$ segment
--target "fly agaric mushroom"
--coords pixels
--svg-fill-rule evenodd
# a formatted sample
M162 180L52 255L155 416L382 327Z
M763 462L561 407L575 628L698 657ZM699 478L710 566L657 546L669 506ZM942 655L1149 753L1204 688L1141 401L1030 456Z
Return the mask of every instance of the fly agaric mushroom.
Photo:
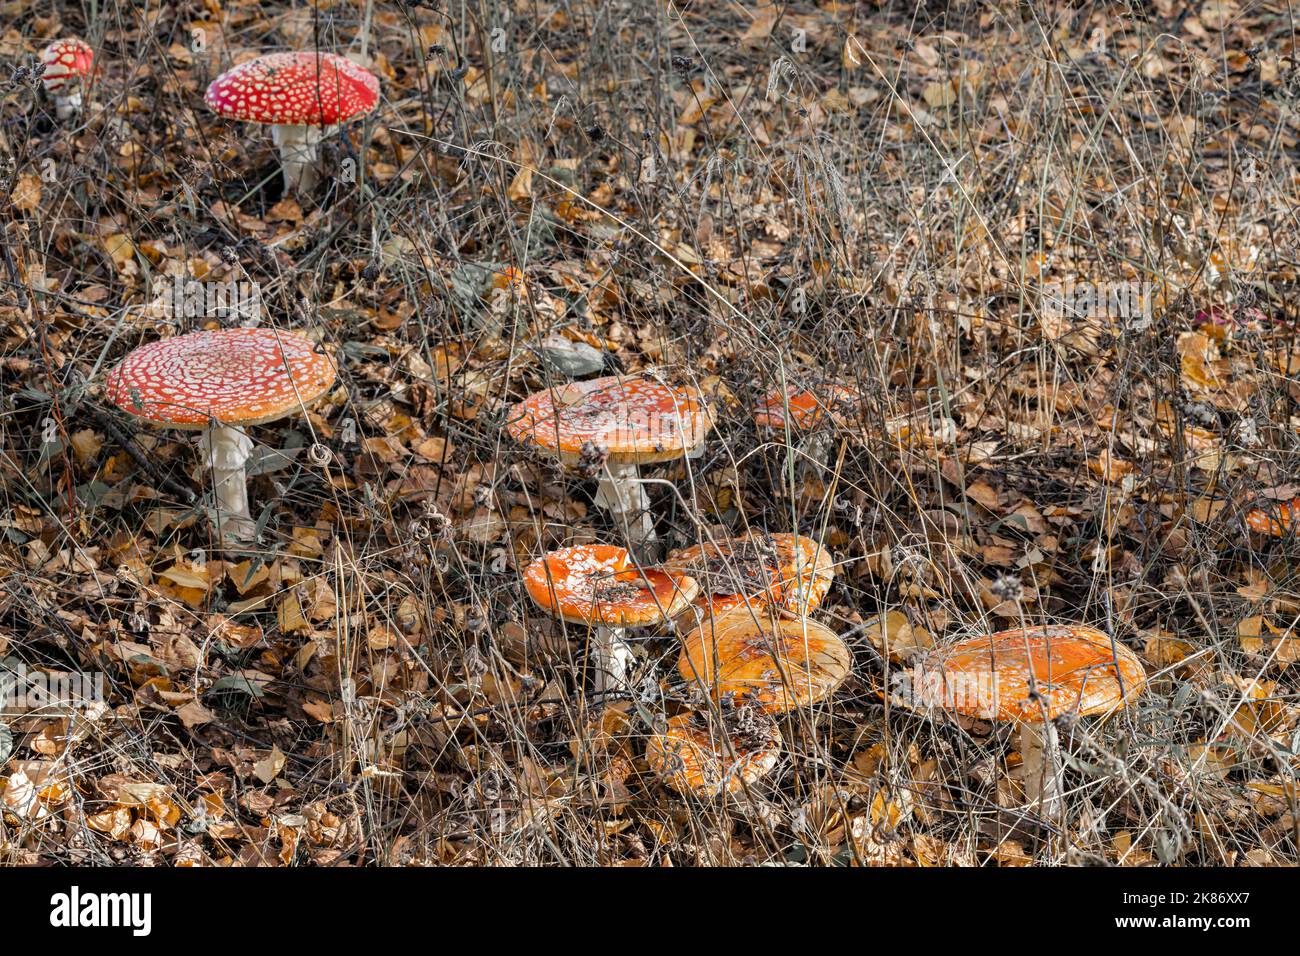
M318 182L318 145L329 130L373 111L379 100L379 80L372 72L336 54L320 52L285 52L266 55L238 65L219 76L207 89L204 102L214 111L227 118L272 125L272 140L279 149L286 190L308 193Z
M254 446L242 427L274 421L296 412L324 394L333 384L336 372L333 360L301 334L262 328L236 328L217 331L202 331L156 341L135 349L108 375L106 397L120 408L145 420L182 429L205 430L199 445L204 462L212 471L216 509L214 525L224 544L252 541L256 527L249 510L245 466Z
M691 387L672 388L647 378L611 376L570 383L535 393L513 407L505 427L518 443L542 450L558 458L564 465L600 479L594 503L610 512L625 529L634 550L654 540L653 519L649 511L649 501L639 476L639 466L691 455L702 446L713 420L698 391Z
M969 639L929 654L916 664L914 681L905 698L894 698L914 711L934 707L981 720L1008 721L1018 724L1023 773L1028 799L1041 806L1041 816L1054 817L1062 797L1062 770L1055 719L1063 715L1084 716L1120 709L1139 696L1147 677L1135 653L1094 628L1077 625L1051 625L1004 631Z
M768 392L753 407L753 420L758 429L781 433L793 442L799 453L800 471L824 471L835 433L828 427L837 413L858 403L859 395L852 387L836 382L818 382L802 387L793 386Z
M1248 512L1245 517L1245 523L1252 531L1274 537L1285 537L1296 529L1297 518L1300 518L1300 497L1269 507L1257 507Z
M739 606L754 603L770 603L802 617L819 607L829 589L835 574L833 561L828 551L814 539L791 533L770 534L755 532L748 535L707 542L671 552L662 567L688 574L700 582L702 593L694 603L700 618L719 615Z
M734 714L723 713L720 730L704 713L688 712L670 718L663 732L652 734L646 742L646 761L651 771L679 792L711 797L724 793L735 793L763 778L776 766L779 757L780 733L773 719L752 703L743 703L730 709Z
M56 116L60 121L70 119L81 111L84 85L88 83L93 73L94 51L89 45L80 39L74 37L55 40L44 49L40 56L44 68L41 78L45 91L54 98Z
M666 621L686 608L698 592L698 582L683 574L636 567L628 550L612 545L578 545L555 550L530 563L523 572L524 585L531 599L542 609L567 622L594 627L594 650L595 688L598 693L625 688L633 654L625 638L625 629L644 627Z
M848 676L852 662L850 651L841 639L827 627L809 619L783 620L770 608L741 607L716 617L708 618L684 639L677 667L682 678L697 683L717 700L732 694L739 700L753 702L768 713L780 713L815 703L832 693Z

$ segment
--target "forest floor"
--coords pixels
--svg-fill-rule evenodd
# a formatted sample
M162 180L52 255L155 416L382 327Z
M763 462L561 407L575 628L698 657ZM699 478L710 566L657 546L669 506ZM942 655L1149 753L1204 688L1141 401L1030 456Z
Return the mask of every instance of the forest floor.
M440 4L210 0L149 6L105 0L89 23L80 4L0 0L0 381L0 659L10 671L104 675L105 700L69 713L7 712L0 719L0 862L240 865L442 864L1279 865L1300 862L1300 542L1282 519L1275 537L1247 530L1245 512L1300 497L1298 271L1300 52L1286 3L686 3L478 0ZM702 390L716 417L702 457L646 469L659 540L669 549L746 529L807 534L830 550L837 577L815 617L853 650L852 675L831 697L780 720L780 759L765 780L725 798L683 797L646 768L644 739L686 701L675 672L680 636L665 628L634 642L644 693L629 701L592 695L585 629L556 622L529 602L520 571L548 549L621 538L586 479L518 446L503 429L511 404L561 379L545 359L557 335L602 352L603 374L645 373ZM256 284L263 325L309 333L338 359L338 385L304 414L256 428L251 500L263 534L255 553L223 553L203 512L212 492L188 432L148 426L104 400L104 375L135 346L236 318L170 314L165 291L188 280ZM881 688L935 645L1015 626L1067 622L1097 626L1140 657L1149 682L1130 707L1065 731L1066 800L1050 819L1029 812L1009 727L895 708ZM216 116L202 99L217 74L259 53L317 48L349 56L381 77L380 108L326 142L317 193L285 196L268 130ZM829 467L794 468L787 436L753 426L754 401L785 382L843 382L860 400L828 425ZM100 68L80 118L62 123L29 70L49 40L75 33L93 45Z

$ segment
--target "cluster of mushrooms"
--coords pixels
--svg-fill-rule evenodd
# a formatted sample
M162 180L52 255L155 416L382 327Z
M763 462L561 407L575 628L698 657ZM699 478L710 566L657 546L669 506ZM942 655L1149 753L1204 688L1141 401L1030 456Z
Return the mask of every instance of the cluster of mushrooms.
M835 581L834 563L822 544L802 534L751 532L672 551L659 563L645 561L656 533L639 466L697 455L713 422L695 389L673 387L648 378L616 376L570 383L535 393L514 407L505 426L515 440L598 482L595 503L608 510L630 546L584 543L543 554L523 571L524 586L535 605L564 622L589 628L594 690L601 700L638 692L637 660L627 632L683 634L675 670L694 702L656 727L646 742L645 762L655 774L678 791L706 797L743 792L778 765L781 739L777 717L828 699L853 671L852 651L833 630L812 618ZM1132 651L1096 630L1078 626L1045 626L974 638L937 651L917 667L921 679L891 700L918 712L1017 724L1026 792L1043 814L1054 814L1061 807L1063 766L1056 729L1058 719L1114 712L1136 699L1147 677ZM777 391L764 397L753 410L757 426L799 436L798 454L812 468L823 467L827 446L817 428L849 394L839 387Z
M823 545L801 534L752 532L672 551L661 562L646 560L657 548L656 528L640 466L699 456L714 420L699 392L644 376L617 376L570 382L535 393L515 406L505 427L518 442L597 482L594 502L607 511L627 545L583 544L545 553L523 571L523 584L536 605L562 621L589 629L593 689L599 701L637 693L639 664L628 634L682 634L676 669L694 704L657 725L646 744L646 764L671 787L702 796L737 793L773 771L782 745L777 717L828 699L852 672L853 655L841 636L812 618L834 582L834 563ZM259 328L195 331L135 348L108 376L106 395L116 406L152 424L202 431L199 449L214 486L212 521L223 548L239 548L257 539L258 524L250 509L245 470L254 445L244 429L300 412L331 389L337 368L324 348L302 333ZM1115 713L1136 700L1147 678L1132 651L1095 629L1067 625L1027 628L974 638L935 651L917 667L922 678L890 700L918 712L1016 724L1026 791L1045 816L1058 811L1063 795L1057 724L1063 718ZM310 193L319 179L318 145L327 132L376 108L380 83L372 73L338 55L310 52L270 54L240 64L211 83L204 100L223 117L271 125L287 190ZM756 427L781 436L805 469L822 470L829 448L825 426L840 405L854 401L853 390L831 383L815 389L779 389L752 409ZM94 52L80 40L60 40L45 50L43 80L61 120L79 112L92 75ZM1255 530L1274 534L1278 521L1264 513L1247 520Z
M247 60L220 75L207 89L204 102L216 113L226 118L271 126L272 141L278 147L286 191L307 194L319 183L319 144L333 131L372 112L379 103L380 80L366 68L340 55L319 51L273 53ZM40 54L41 81L47 94L53 99L57 119L65 121L80 115L94 78L95 56L93 48L80 38L70 37L52 41Z
M250 509L246 468L255 447L245 429L297 414L329 391L336 378L336 364L322 345L298 331L244 327L200 331L158 340L136 348L107 376L106 397L117 407L151 424L203 432L198 444L202 467L211 472L214 503L209 515L222 550L236 552L257 541L259 526ZM339 55L315 51L264 55L236 65L211 83L204 98L208 106L223 117L268 125L281 158L285 190L308 194L319 182L319 144L330 131L371 112L379 101L379 80L373 73ZM44 51L42 79L61 119L78 114L93 74L94 51L80 39L57 40Z

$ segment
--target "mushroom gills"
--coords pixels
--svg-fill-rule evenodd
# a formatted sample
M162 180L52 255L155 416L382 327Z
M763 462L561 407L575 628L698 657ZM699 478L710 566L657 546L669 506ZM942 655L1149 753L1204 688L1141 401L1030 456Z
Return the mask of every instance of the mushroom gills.
M624 629L598 625L593 636L593 649L594 689L598 695L629 689L629 675L634 665L634 659L631 647L626 641Z
M256 525L250 514L246 475L246 465L254 446L252 440L239 428L217 422L207 429L198 444L204 467L211 469L215 501L214 527L224 542L251 542L256 535Z
M313 125L282 125L272 126L272 139L279 150L286 192L311 193L319 181L319 145L326 135L325 129Z
M605 473L600 479L594 501L597 506L609 511L626 529L629 541L634 551L639 550L654 541L655 537L653 518L650 512L649 498L640 480L638 466L634 463L621 465L607 464Z
M1027 797L1032 807L1036 807L1040 816L1046 819L1056 818L1062 804L1063 790L1061 775L1063 769L1056 726L1052 721L1042 722L1026 722L1021 723L1019 734L1022 763L1022 773Z

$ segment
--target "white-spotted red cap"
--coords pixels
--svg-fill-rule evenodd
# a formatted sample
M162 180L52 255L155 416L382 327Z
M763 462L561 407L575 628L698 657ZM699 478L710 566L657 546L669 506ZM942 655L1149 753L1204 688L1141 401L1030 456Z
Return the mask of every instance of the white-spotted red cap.
M205 103L217 113L232 119L278 125L333 126L371 112L379 100L379 79L369 71L339 55L321 52L285 53L266 55L236 66L213 81L205 95Z
M577 461L588 444L607 454L611 463L648 463L670 460L695 449L703 442L713 420L698 390L692 387L670 387L648 378L611 376L566 384L533 394L512 408L505 428L519 443L545 449L568 464Z
M593 544L568 547L551 552L532 562L523 572L524 587L538 606L567 621L585 624L602 624L612 627L637 627L655 623L682 612L698 592L698 584L687 575L648 568L637 568L627 550L618 546Z
M786 712L824 699L846 680L852 668L852 655L846 644L828 627L807 619L788 620L777 617L769 607L742 607L707 620L683 639L677 667L682 679L694 682L716 699L730 695L738 701L751 702L770 713Z
M901 704L917 710L933 707L984 720L1039 722L1066 714L1081 716L1123 708L1140 694L1146 682L1145 670L1134 653L1099 630L1081 625L1049 625L1000 632L969 639L934 652L918 663L918 672L909 691L914 700L899 699Z
M107 377L106 397L120 408L149 421L184 428L203 428L213 419L229 425L247 425L276 420L317 399L332 386L336 375L334 361L311 341L298 333L259 328L237 328L225 330L197 332L153 342L133 350Z
M777 389L765 395L755 404L753 415L755 424L760 428L783 429L788 426L793 431L810 430L819 426L836 414L849 411L861 401L859 393L849 386L835 382L817 382L804 387L791 386L785 390Z
M701 583L702 593L695 603L702 610L716 615L740 606L763 602L772 603L797 613L806 614L819 607L833 582L835 574L834 562L828 550L814 539L798 534L753 532L747 535L706 542L671 552L663 565L664 569L689 574Z
M88 44L77 37L57 39L48 45L40 56L45 68L41 78L45 89L54 95L76 87L84 79L89 79L93 71L94 51Z
M714 796L722 792L735 793L770 773L778 762L781 737L776 723L761 710L752 707L753 712L742 729L727 726L718 731L701 713L684 713L670 718L662 732L651 735L646 744L646 763L652 771L679 792Z
M1252 531L1275 537L1284 537L1296 528L1297 520L1300 516L1300 497L1273 505L1257 507L1249 511L1245 517L1245 523Z

